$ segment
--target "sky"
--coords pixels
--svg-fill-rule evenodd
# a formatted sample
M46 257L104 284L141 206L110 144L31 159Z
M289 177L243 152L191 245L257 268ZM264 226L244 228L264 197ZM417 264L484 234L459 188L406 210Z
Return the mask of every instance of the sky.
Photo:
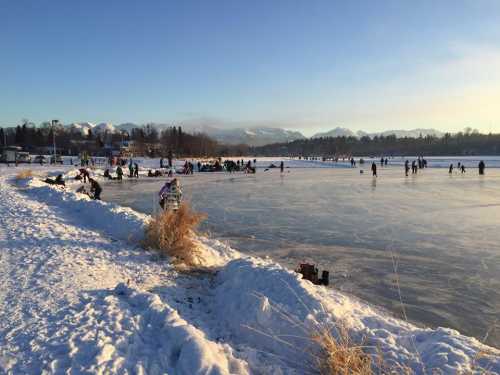
M301 131L307 135L340 127L371 132L393 129L433 128L444 131L457 131L469 126L484 132L500 132L500 0L409 1L263 0L244 1L92 0L80 1L0 0L0 126L16 125L25 118L37 123L55 118L65 123L85 121L121 123L126 122L194 123L207 122L225 127L256 126L277 126Z

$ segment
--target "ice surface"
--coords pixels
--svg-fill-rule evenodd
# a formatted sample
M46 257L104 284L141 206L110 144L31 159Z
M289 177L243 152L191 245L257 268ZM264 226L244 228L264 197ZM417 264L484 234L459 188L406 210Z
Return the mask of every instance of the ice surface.
M396 262L404 300L410 320L430 325L450 327L482 339L500 316L500 217L500 169L488 168L485 176L479 176L476 169L469 168L464 176L456 171L450 176L444 168L428 168L413 176L405 177L401 166L379 167L379 177L375 180L364 166L365 173L360 175L359 168L308 168L312 165L326 166L335 164L315 161L285 161L292 166L282 177L278 170L260 171L255 175L198 174L181 178L186 196L195 208L208 213L208 221L202 228L214 236L228 241L236 249L258 255L269 255L283 264L294 268L301 260L310 260L331 271L335 287L387 308L399 316L401 312L394 280L394 267ZM104 198L146 212L153 212L157 206L155 195L162 181L155 179L143 179L137 182L106 186ZM489 343L500 347L500 330L493 329L487 339ZM443 166L461 159L431 159L431 165ZM499 161L490 158L486 165L497 165ZM466 162L474 166L478 157Z

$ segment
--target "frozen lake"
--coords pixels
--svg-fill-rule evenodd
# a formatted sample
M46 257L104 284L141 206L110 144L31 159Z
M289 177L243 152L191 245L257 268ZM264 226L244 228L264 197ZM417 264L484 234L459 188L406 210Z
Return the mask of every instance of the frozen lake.
M365 174L360 174L359 169L343 168L290 168L281 176L278 169L258 170L256 175L205 173L181 178L185 197L195 208L208 214L208 219L201 228L210 235L225 241L240 251L270 257L292 268L303 260L315 262L321 269L330 269L332 286L383 307L401 317L401 308L395 282L394 264L396 263L403 299L409 319L414 322L459 329L463 333L482 339L491 330L486 342L500 348L500 328L492 329L500 316L500 169L486 169L486 176L478 176L477 169L469 169L463 176L456 171L452 176L444 168L427 168L405 178L401 166L379 167L379 177L375 179L368 172L369 164L364 164ZM156 194L165 179L157 178L142 178L137 181L110 182L104 186L103 198L149 214L157 209ZM294 166L326 166L330 163L296 161L288 164ZM448 166L450 160L436 159L431 165ZM488 160L487 165L500 164L498 159ZM465 164L472 167L478 165L474 159Z

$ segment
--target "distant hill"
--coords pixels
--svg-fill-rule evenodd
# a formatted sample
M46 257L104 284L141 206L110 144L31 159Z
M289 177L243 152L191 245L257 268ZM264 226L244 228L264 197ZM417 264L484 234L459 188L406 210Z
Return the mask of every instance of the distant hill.
M421 135L424 137L428 135L439 137L444 136L444 133L434 129L429 129L419 128L411 130L388 130L386 131L369 133L361 130L355 133L349 129L345 128L337 127L327 132L317 133L310 138L332 137L347 136L354 136L359 138L364 136L368 136L372 138L375 136L385 136L394 135L398 138L402 138L406 137L415 138L419 137Z
M354 132L349 129L345 128L338 127L326 132L316 133L311 138L333 137L338 137L345 136L347 137L352 136L356 136Z

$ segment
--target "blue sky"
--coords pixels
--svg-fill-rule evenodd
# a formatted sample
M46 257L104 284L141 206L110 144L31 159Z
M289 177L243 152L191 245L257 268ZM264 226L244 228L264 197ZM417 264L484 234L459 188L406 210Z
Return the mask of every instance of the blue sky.
M454 131L470 126L485 131L500 131L500 1L488 0L420 1L242 1L92 0L80 1L0 0L0 125L14 125L24 117L36 122L57 118L64 122L173 122L190 124L204 121L225 126L273 125L300 130L307 134L339 126L370 131L401 128L429 127Z

